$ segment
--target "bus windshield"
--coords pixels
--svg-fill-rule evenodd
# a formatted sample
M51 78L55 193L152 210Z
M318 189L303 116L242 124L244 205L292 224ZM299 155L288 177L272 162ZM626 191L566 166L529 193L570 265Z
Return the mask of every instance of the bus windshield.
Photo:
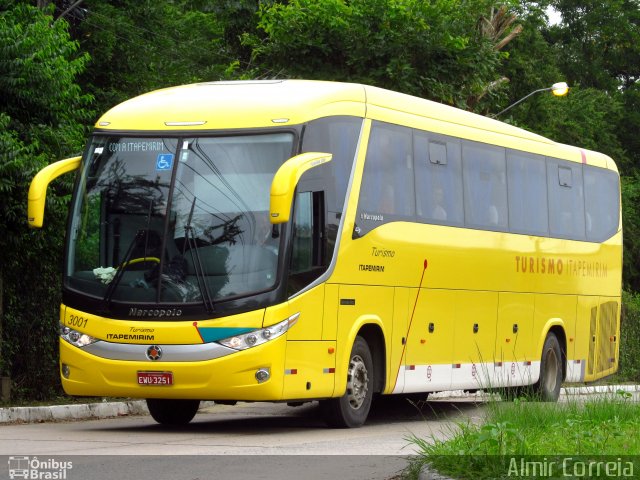
M192 137L156 138L95 135L86 151L72 212L64 283L71 289L106 300L133 303L206 303L265 291L275 287L280 239L274 234L268 217L270 184L279 166L292 155L294 137L290 132L219 137Z

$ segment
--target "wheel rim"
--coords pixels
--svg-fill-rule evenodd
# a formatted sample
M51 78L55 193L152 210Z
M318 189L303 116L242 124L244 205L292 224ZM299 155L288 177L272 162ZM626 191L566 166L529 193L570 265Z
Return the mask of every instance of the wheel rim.
M547 392L554 392L557 384L557 379L559 366L558 359L554 350L555 349L548 349L545 360L545 373L544 385Z
M347 388L347 396L349 404L354 410L359 409L365 401L368 391L369 385L369 381L367 369L363 359L359 355L355 355L352 359L349 365Z

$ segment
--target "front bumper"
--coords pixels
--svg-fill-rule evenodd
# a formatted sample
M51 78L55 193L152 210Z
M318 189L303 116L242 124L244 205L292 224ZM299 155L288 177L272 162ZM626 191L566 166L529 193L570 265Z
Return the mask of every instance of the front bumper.
M67 394L78 396L101 396L143 398L161 398L217 400L274 401L282 400L283 392L284 363L287 343L286 334L272 342L217 358L197 361L161 361L106 358L94 355L63 340L60 340L60 361L62 385ZM158 386L138 385L137 380L137 371L173 372L173 384ZM269 369L271 377L263 383L258 383L255 374L258 369ZM68 375L62 375L63 366Z

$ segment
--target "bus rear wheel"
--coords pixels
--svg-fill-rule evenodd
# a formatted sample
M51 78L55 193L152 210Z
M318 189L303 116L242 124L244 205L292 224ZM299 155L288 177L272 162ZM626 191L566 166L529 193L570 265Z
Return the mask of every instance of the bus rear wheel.
M371 406L373 394L373 381L374 377L372 356L368 345L364 338L357 336L351 351L347 375L347 384L345 394L341 397L322 401L321 404L325 420L329 426L337 428L351 428L361 426L366 420Z
M198 410L200 404L200 400L168 399L147 399L146 402L150 413L153 419L158 423L164 425L175 426L188 424L194 417Z
M563 363L562 351L558 339L554 333L549 333L546 338L544 344L541 359L539 380L533 387L535 397L539 400L547 402L554 402L558 400L563 378Z

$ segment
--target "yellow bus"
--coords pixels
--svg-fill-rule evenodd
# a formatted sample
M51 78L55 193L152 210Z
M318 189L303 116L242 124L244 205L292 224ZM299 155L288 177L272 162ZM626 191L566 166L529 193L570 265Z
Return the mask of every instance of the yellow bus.
M144 398L154 419L163 424L188 424L203 399L229 404L239 401L304 402L318 400L330 426L352 427L364 424L374 395L527 386L544 400L556 401L562 381L586 383L617 370L621 287L622 238L619 178L614 161L602 154L560 144L504 123L422 99L364 85L300 80L199 83L151 92L118 105L99 118L83 155L46 166L33 180L29 194L29 224L42 226L47 184L62 173L78 170L67 233L60 326L60 372L64 389L70 395Z

